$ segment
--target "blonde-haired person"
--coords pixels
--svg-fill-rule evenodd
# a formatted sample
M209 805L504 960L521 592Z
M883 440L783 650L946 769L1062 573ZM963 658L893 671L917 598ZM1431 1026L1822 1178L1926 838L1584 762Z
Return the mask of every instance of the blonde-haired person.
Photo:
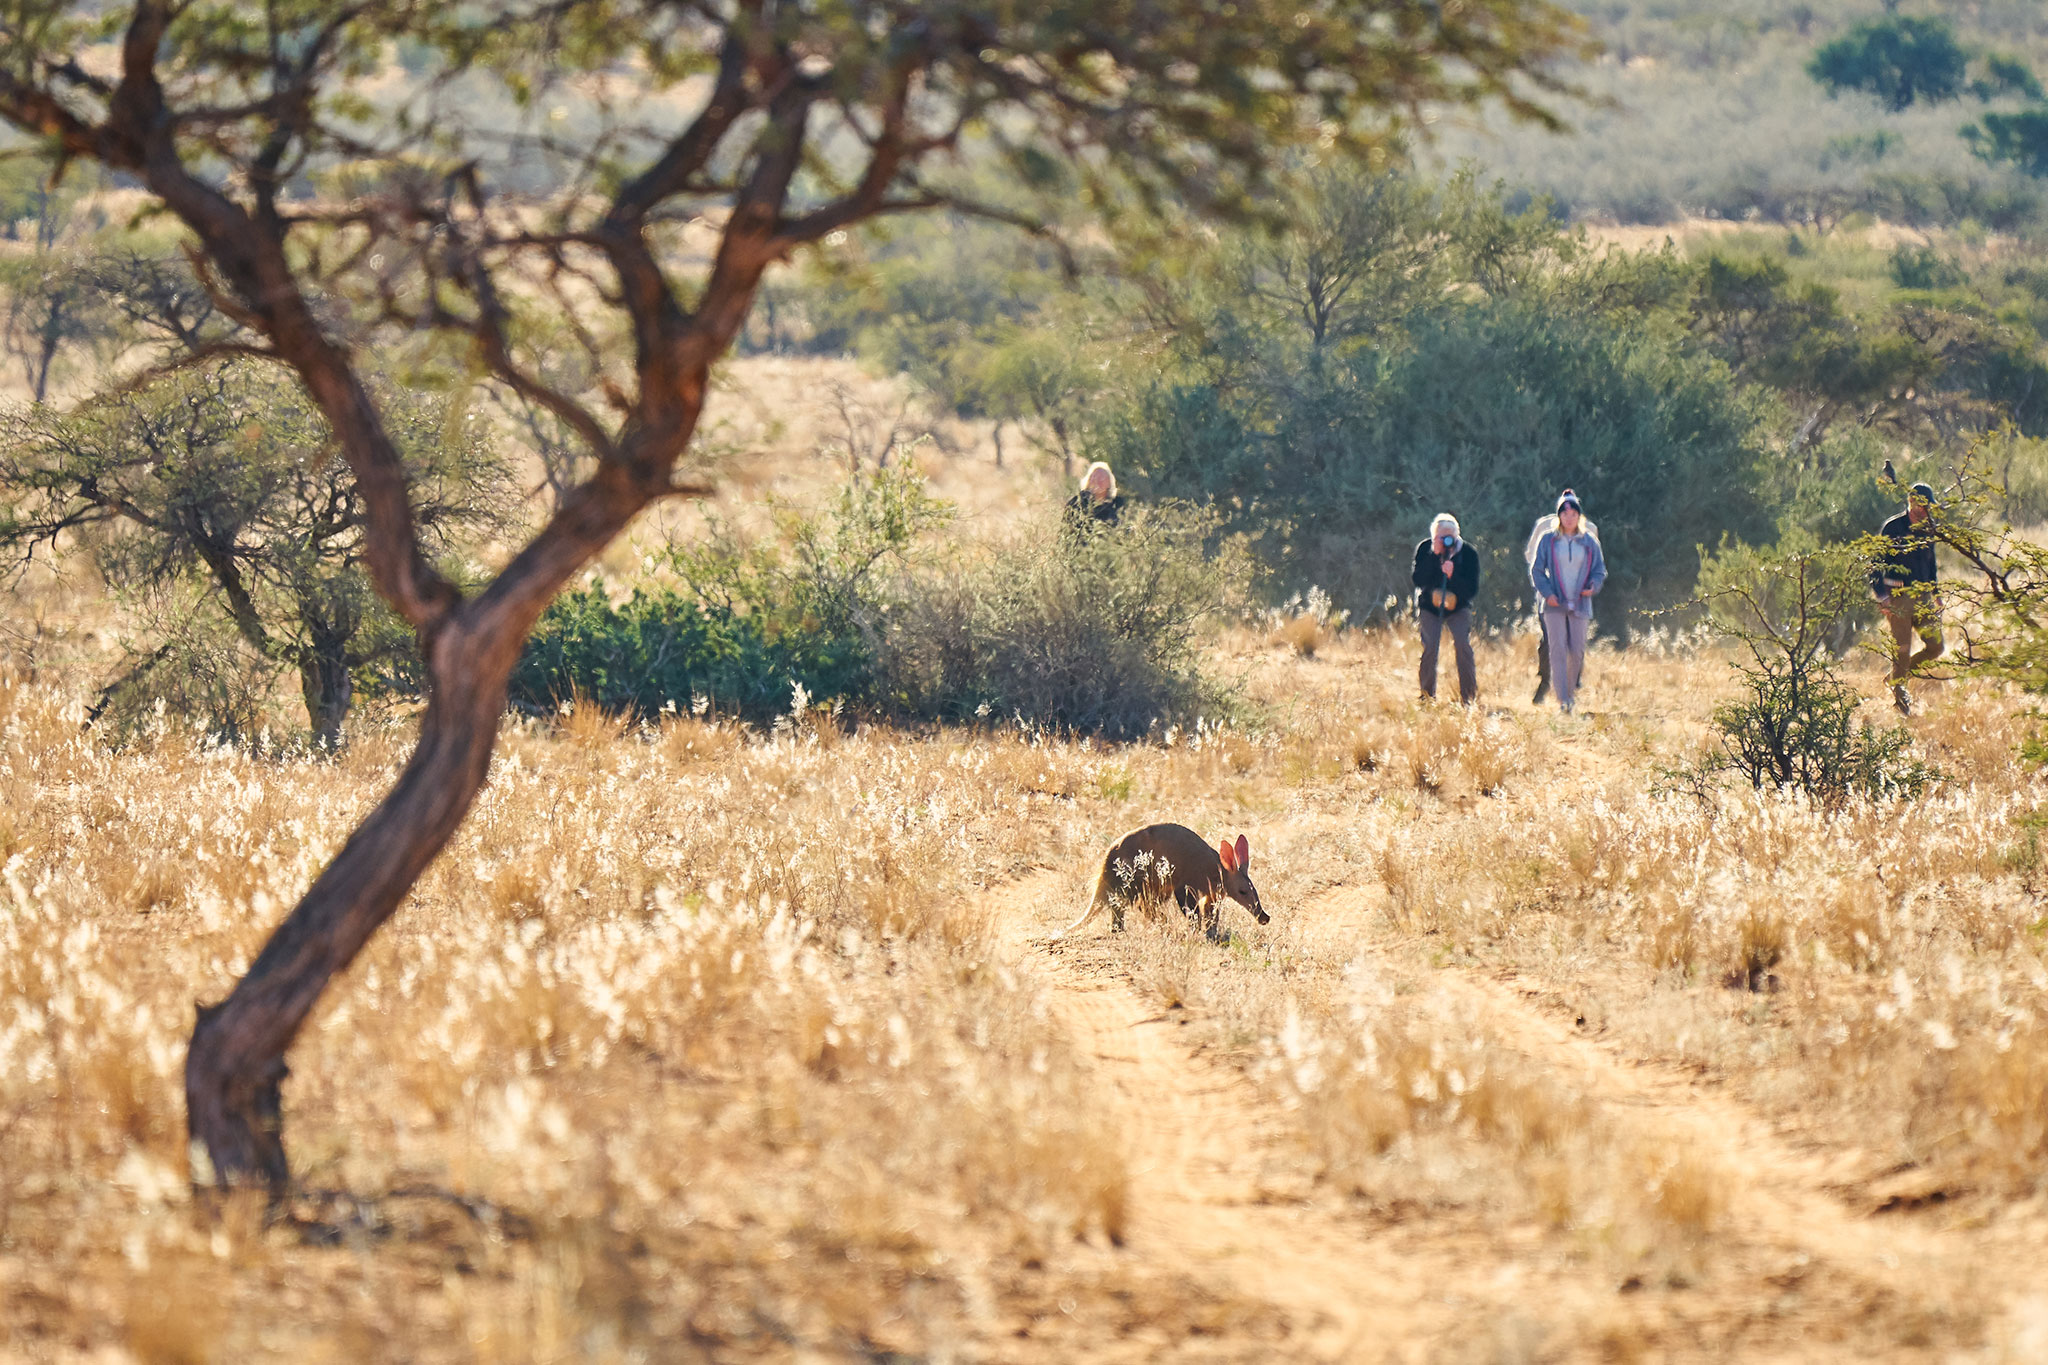
M1085 524L1091 522L1112 527L1118 523L1125 499L1118 491L1114 473L1106 463L1098 461L1090 464L1080 480L1079 491L1066 503L1066 516L1070 523Z
M1564 713L1573 714L1593 608L1593 599L1608 576L1599 540L1585 529L1579 498L1567 488L1556 503L1556 527L1541 534L1531 556L1531 583L1541 607L1551 658L1552 686Z
M1415 589L1421 652L1419 683L1423 697L1434 700L1440 643L1446 627L1452 635L1462 703L1469 706L1478 701L1476 666L1470 638L1471 604L1478 585L1480 567L1476 550L1463 540L1456 516L1444 511L1432 519L1430 536L1416 546L1412 578Z

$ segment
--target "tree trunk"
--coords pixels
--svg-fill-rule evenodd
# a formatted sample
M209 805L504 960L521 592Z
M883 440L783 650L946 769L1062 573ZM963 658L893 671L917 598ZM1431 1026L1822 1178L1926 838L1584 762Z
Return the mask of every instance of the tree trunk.
M211 1182L222 1186L264 1183L279 1194L290 1178L282 1138L281 1084L288 1073L283 1056L331 978L345 969L376 930L396 911L421 874L451 839L485 783L512 670L533 624L566 581L610 542L655 498L679 490L662 474L650 477L621 463L604 465L568 497L549 524L481 594L457 607L421 641L430 683L418 743L394 787L360 825L271 937L225 1002L199 1006L185 1071L189 1139L212 1161ZM674 428L661 434L676 449L686 448L701 407L693 401Z
M212 1180L223 1185L265 1182L276 1193L289 1178L282 1138L280 1085L287 1073L284 1054L330 978L345 969L371 935L389 918L465 817L487 775L518 640L503 640L503 622L494 630L472 628L459 616L438 634L429 651L431 688L417 746L393 789L364 821L277 930L224 1003L199 1007L185 1073L189 1135L212 1159Z
M352 706L352 673L346 658L344 646L327 647L317 644L301 658L299 669L303 696L314 742L328 752L338 752L342 745L344 725Z

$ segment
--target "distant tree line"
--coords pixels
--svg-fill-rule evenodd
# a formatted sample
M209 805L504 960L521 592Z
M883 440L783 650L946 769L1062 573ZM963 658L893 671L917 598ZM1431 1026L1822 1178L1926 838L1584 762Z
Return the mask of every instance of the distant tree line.
M850 247L805 281L800 304L815 344L916 376L936 403L961 414L1010 424L1054 455L1108 459L1134 489L1213 504L1257 550L1281 595L1321 584L1362 618L1405 594L1406 558L1433 512L1452 508L1490 557L1483 612L1514 611L1528 522L1567 484L1585 493L1609 542L1616 621L1691 593L1701 547L1729 538L1765 545L1792 531L1845 542L1870 529L1891 496L1871 481L1883 447L1949 452L2004 421L2023 437L2048 435L2047 317L2023 273L1988 296L1957 261L1925 246L1895 251L1882 304L1857 302L1785 253L1603 252L1538 206L1522 208L1468 174L1437 185L1403 173L1306 175L1267 220L1214 233L1160 233L1142 245L1086 256L1073 272L1047 247L988 249L961 223ZM1022 372L1037 379L1027 403L999 381Z

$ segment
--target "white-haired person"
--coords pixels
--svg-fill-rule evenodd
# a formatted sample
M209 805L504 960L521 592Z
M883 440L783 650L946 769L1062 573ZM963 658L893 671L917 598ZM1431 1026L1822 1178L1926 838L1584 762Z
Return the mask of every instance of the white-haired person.
M1094 523L1111 526L1117 525L1126 500L1118 491L1114 473L1107 464L1099 461L1090 464L1081 479L1078 492L1065 504L1068 521L1076 523Z
M1430 536L1416 546L1413 577L1422 650L1419 674L1420 691L1425 698L1435 698L1440 642L1446 628L1453 639L1461 703L1472 706L1478 699L1476 665L1471 643L1471 605L1478 586L1480 566L1476 550L1462 539L1457 517L1445 511L1432 519Z
M1552 687L1565 714L1574 712L1593 609L1593 600L1608 576L1599 540L1585 528L1579 497L1568 487L1556 502L1556 527L1541 534L1531 555L1530 578L1541 609L1551 660Z

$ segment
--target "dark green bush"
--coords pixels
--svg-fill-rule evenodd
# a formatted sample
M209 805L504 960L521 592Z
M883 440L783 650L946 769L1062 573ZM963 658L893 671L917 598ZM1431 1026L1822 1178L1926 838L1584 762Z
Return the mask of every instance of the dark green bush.
M1952 289L1968 284L1968 274L1956 261L1927 246L1900 245L1891 255L1887 266L1893 282L1902 289L1923 290L1941 290Z
M563 595L543 614L512 677L512 705L543 711L579 695L611 711L650 715L667 706L688 707L701 697L724 711L760 721L787 710L797 687L818 700L858 698L870 689L874 634L886 601L885 577L903 569L922 538L948 518L948 509L928 496L919 477L905 471L887 471L847 483L833 508L818 516L776 507L774 537L753 544L715 521L701 542L672 549L657 562L662 576L637 586L621 601L602 581Z
M948 517L912 474L890 473L850 484L832 510L810 517L783 509L773 539L752 544L717 526L700 546L672 551L658 561L659 574L620 598L602 581L562 596L545 614L513 675L512 704L531 711L549 711L573 697L641 717L703 704L762 723L789 710L797 689L814 702L842 701L900 719L969 721L992 717L1120 736L1142 733L1156 720L1217 705L1221 697L1197 666L1197 631L1203 620L1243 600L1249 563L1238 542L1218 534L1217 517L1177 507L1132 507L1118 527L1062 524L1053 508L1009 542L983 546L936 534Z
M521 710L544 712L576 697L611 712L651 716L669 707L686 709L702 697L724 712L762 721L789 708L793 689L800 684L810 695L829 698L858 691L865 672L865 657L860 640L699 599L691 591L667 584L637 586L623 601L614 601L609 585L601 581L560 596L543 616L511 678L510 701Z

